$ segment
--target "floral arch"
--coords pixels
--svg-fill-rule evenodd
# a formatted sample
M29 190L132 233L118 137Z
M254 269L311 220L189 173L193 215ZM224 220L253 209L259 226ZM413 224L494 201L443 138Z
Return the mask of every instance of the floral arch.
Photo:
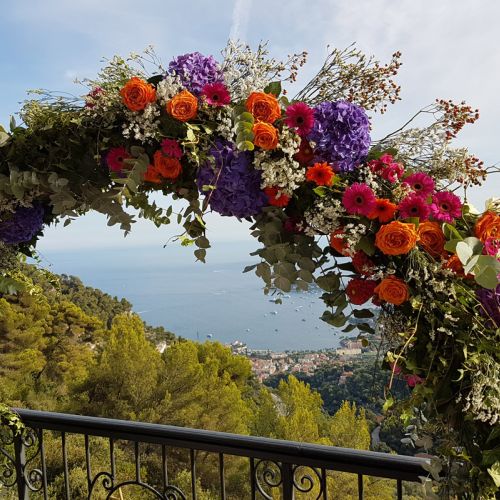
M464 148L453 148L453 140L461 129L478 118L477 110L442 99L416 113L431 118L424 127L407 126L379 140L373 140L369 113L383 112L400 97L394 78L400 65L398 52L384 65L353 48L331 51L319 72L292 100L281 87L295 81L299 68L305 63L306 53L291 55L285 62L271 59L264 44L252 51L249 47L230 42L219 61L196 52L175 58L164 69L152 49L126 59L112 58L96 79L81 82L89 88L83 99L40 91L21 108L22 126L11 120L10 131L0 130L0 294L14 293L23 286L14 268L18 253L32 255L45 224L69 222L90 210L98 210L128 233L134 220L128 209L159 226L175 221L183 227L180 244L193 247L196 259L204 262L210 243L206 237L204 215L209 210L252 222L252 234L262 246L254 253L261 261L245 269L263 278L265 293L282 293L318 285L326 309L321 319L346 333L356 329L364 342L380 342L391 378L387 391L386 411L397 411L411 428L410 439L431 448L439 456L433 474L444 468L443 488L491 494L500 487L500 351L498 346L500 327L500 201L492 198L480 214L455 194L456 189L480 184L494 168L487 168ZM187 202L180 214L160 208L148 196L153 191ZM392 378L404 378L413 391L408 401L394 401L391 394ZM377 314L362 306L370 301L377 307ZM450 475L462 481L446 481Z

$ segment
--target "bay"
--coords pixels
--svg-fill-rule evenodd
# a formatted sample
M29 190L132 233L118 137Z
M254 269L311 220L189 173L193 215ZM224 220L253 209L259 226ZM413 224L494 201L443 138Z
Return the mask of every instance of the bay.
M118 298L124 297L132 303L134 310L147 322L155 326L162 326L176 334L189 339L204 341L208 339L228 343L238 340L244 342L252 349L268 349L274 351L297 350L313 350L338 347L342 333L318 319L324 310L318 289L287 294L281 305L271 302L272 298L263 294L263 282L251 272L242 274L244 267L257 261L247 254L256 248L254 242L224 242L208 250L207 263L194 262L193 249L172 245L165 247L124 247L104 249L87 249L66 251L46 250L42 256L43 265L54 272L78 276L86 285L98 288Z

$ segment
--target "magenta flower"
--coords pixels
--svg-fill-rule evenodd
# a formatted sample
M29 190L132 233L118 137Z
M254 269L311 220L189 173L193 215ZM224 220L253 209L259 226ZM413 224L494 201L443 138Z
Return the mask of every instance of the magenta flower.
M431 205L431 209L433 218L438 221L451 223L456 218L460 217L462 212L461 213L462 204L460 198L453 193L444 191L433 194L433 202Z
M214 83L208 83L202 88L201 95L205 97L207 103L214 106L224 106L230 104L231 98L228 90L224 84L220 82L216 82Z
M402 370L400 366L399 366L395 363L390 363L390 365L391 371L395 374L393 375L397 375L401 374Z
M386 153L376 160L372 160L367 164L373 172L392 183L394 183L401 178L404 173L404 168L402 164L395 162L393 156Z
M435 183L433 179L428 175L422 172L418 172L410 175L404 179L403 183L407 185L417 194L423 197L427 197L433 193L435 188Z
M395 162L389 165L381 171L381 177L387 180L392 183L394 183L401 178L404 173L403 165Z
M349 214L358 214L368 216L376 206L376 198L374 192L368 185L360 183L354 183L346 190L341 201Z
M103 90L101 87L97 86L92 89L87 95L85 99L85 107L91 109L95 106L96 102L101 96L102 92L103 94Z
M500 238L499 238L490 237L485 240L484 245L485 254L496 257L500 259Z
M415 374L411 374L407 375L404 375L404 379L405 379L409 387L414 388L415 386L424 382L423 378Z
M400 218L404 219L418 217L421 222L428 219L431 212L431 208L429 204L427 204L424 198L416 193L412 193L407 196L399 203L398 208L400 214Z
M127 166L124 161L132 157L124 147L116 147L109 150L106 156L106 162L109 169L114 172L121 173Z
M302 102L298 102L291 105L286 109L286 115L285 122L287 126L296 130L299 136L304 137L311 132L314 122L314 110L306 104Z
M167 138L162 140L161 144L161 148L164 155L171 158L180 159L183 153L181 148L179 144L176 140Z

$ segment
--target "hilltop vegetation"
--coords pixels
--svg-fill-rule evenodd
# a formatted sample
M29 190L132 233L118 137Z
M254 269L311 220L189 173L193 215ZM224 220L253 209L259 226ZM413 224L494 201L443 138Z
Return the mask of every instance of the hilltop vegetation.
M227 347L211 342L202 344L184 340L161 328L151 328L131 311L131 304L84 285L77 278L66 276L58 277L26 265L24 269L29 285L23 293L0 296L0 401L14 406L143 421L365 449L370 448L370 432L364 409L344 401L331 416L324 410L322 395L293 376L279 382L273 390L259 384L252 374L247 358L233 355ZM197 458L200 498L217 498L217 456L199 452ZM232 458L226 464L228 498L245 498L248 494L247 463L242 459ZM56 437L48 436L46 444L52 498L60 498L63 486L62 472ZM86 490L85 457L76 435L68 440L72 483L82 492ZM336 484L332 498L348 498L357 491L357 477L336 473L327 480ZM181 487L190 483L185 471L187 464L185 454L174 451L171 462L173 483ZM144 477L154 482L161 468L161 452L151 448L143 460ZM391 498L393 486L384 481L373 481L366 477L367 498ZM93 463L96 470L106 463L107 444L97 438L93 445ZM133 450L124 445L118 451L120 460L129 463ZM168 347L161 352L157 347L164 342ZM120 474L124 477L129 471L125 465Z

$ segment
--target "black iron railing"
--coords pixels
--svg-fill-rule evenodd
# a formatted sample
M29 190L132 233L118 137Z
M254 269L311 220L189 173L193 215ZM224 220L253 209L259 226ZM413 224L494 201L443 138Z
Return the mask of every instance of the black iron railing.
M311 444L153 424L19 409L19 413L27 429L21 436L0 432L0 498L15 498L15 491L19 499L36 498L88 498L146 498L130 496L123 497L122 490L132 486L150 494L148 498L171 499L196 499L201 487L196 465L205 464L208 454L212 457L213 468L218 472L211 479L218 484L209 485L219 498L282 498L286 500L297 498L329 499L340 476L349 476L356 489L355 495L362 499L368 486L367 477L389 479L394 488L390 498L403 499L403 481L418 482L420 476L427 476L423 467L426 460L419 458ZM86 491L73 492L70 454L75 452L74 442L68 450L68 442L77 435L81 441L77 449L81 453L86 485ZM227 489L226 466L230 460L232 469L237 466L247 487L246 492L232 493ZM92 440L105 440L107 466L98 471L94 468ZM57 457L61 459L59 489L62 493L55 494L51 484L57 471L53 473L54 450L51 450L51 465L47 463L48 437L52 448L57 443ZM190 477L183 489L172 480L172 468L178 473L181 461ZM154 455L158 458L157 477L150 473L145 477L143 459L150 459ZM123 459L125 449L132 462L127 472L118 472L117 451ZM182 462L180 449L185 455Z

